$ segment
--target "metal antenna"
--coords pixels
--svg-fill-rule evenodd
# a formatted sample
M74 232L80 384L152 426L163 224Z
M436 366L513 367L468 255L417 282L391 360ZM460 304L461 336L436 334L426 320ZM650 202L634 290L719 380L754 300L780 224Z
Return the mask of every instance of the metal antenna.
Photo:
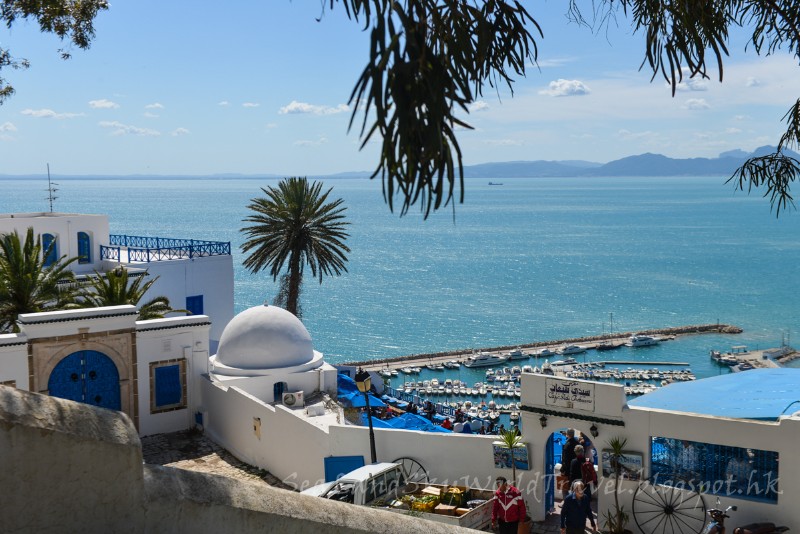
M54 195L59 190L54 187L59 184L51 182L49 163L47 164L48 184L48 196L50 212L53 213L53 201L59 198Z

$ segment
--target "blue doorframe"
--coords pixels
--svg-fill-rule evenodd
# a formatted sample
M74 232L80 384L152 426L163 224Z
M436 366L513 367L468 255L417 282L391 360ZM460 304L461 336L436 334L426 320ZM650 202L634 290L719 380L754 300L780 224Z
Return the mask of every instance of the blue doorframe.
M115 410L121 410L121 401L119 381L119 373L113 361L103 353L95 351L78 351L63 358L55 367L51 373L48 382L48 388L51 396L57 397Z
M555 476L554 471L555 461L553 433L550 433L545 446L544 465L545 470L544 477L545 497L544 495L545 517L555 508Z

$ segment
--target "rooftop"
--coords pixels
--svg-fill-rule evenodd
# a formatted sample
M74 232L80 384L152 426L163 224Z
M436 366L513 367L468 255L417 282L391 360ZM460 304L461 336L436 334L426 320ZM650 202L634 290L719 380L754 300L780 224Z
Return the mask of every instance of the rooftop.
M673 383L628 402L629 406L666 410L740 419L750 419L768 421L776 421L783 416L789 416L796 412L800 412L800 369L782 368L766 368L734 373L688 382Z

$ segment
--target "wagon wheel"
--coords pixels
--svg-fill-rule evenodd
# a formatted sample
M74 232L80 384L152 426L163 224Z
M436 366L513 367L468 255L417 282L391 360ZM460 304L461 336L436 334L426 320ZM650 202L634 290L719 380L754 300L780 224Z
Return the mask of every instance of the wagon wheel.
M408 457L402 457L395 460L391 463L400 464L402 467L406 482L410 489L414 489L420 486L426 485L429 481L427 470L415 459Z
M700 533L703 529L706 519L706 508L703 498L695 489L695 485L679 478L661 478L665 481L676 482L672 485L666 485L655 481L643 480L634 492L632 509L635 522L643 534L651 534Z

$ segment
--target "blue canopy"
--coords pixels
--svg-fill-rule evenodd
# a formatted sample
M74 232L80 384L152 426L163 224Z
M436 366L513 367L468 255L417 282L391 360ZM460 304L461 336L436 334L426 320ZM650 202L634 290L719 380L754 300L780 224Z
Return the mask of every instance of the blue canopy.
M338 392L337 397L340 402L347 407L359 408L366 407L366 402L363 393L359 392L356 384L354 380L345 374L338 374L337 383ZM369 398L370 408L386 407L385 403L370 393Z
M424 417L414 414L407 413L384 421L373 416L372 420L374 428L384 428L397 429L416 430L430 432L442 432L449 433L451 431L434 424ZM363 426L369 425L365 414L362 414L361 419Z
M784 368L769 368L767 369L756 369L693 381L673 383L628 402L630 406L668 410L731 418L763 420L776 420L783 415L789 415L800 410L800 369Z

